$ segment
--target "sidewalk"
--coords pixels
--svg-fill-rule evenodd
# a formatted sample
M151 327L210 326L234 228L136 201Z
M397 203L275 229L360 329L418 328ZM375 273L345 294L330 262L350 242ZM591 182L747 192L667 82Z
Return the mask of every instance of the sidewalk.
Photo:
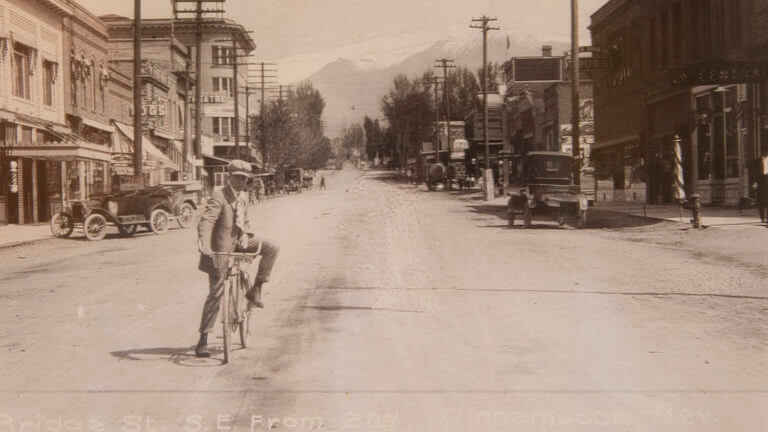
M53 238L49 223L39 223L41 224L17 225L0 225L0 248L12 247Z
M703 206L701 210L702 225L713 227L717 226L754 225L760 225L758 210L754 208L740 209L736 207L714 206ZM631 215L680 222L681 218L680 206L672 204L664 205L644 205L640 203L599 203L595 208L605 210L619 212ZM682 208L682 223L689 224L692 217L692 211L688 208Z

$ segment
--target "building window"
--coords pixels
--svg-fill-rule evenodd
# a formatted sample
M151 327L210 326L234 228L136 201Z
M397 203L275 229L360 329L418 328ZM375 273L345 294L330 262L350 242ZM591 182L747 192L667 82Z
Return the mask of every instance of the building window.
M12 91L14 96L27 99L31 99L30 83L31 71L31 49L15 42L12 57Z
M219 46L212 46L212 63L217 66L224 65L232 65L234 58L234 52L231 47Z
M658 34L657 21L655 17L651 17L649 25L649 49L650 67L652 70L657 68L658 52Z
M215 172L214 175L214 186L218 187L222 187L226 185L227 183L228 177L226 172Z
M731 7L731 40L734 47L741 45L742 39L741 33L742 31L741 8L741 4L740 0L732 0Z
M662 66L666 66L669 61L669 22L668 11L664 10L661 14L659 26L660 26L660 48L659 52L660 58L659 64Z
M683 44L682 37L682 19L681 4L682 3L678 2L673 5L672 10L672 19L673 49L672 53L675 60L679 60L681 58L683 49L682 44Z
M213 77L213 92L226 92L231 98L233 95L233 78L223 77Z
M43 101L46 106L53 106L55 102L55 91L56 69L56 63L48 61L43 61Z
M231 135L232 131L232 124L233 118L227 117L213 117L213 131L214 135L217 135L227 137Z

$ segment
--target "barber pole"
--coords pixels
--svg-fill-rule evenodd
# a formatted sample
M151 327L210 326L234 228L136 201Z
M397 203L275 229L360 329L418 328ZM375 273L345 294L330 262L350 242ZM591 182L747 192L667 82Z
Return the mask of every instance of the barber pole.
M674 167L675 185L675 196L680 206L680 220L682 223L682 205L685 200L686 202L686 195L684 187L683 169L682 162L682 153L681 140L679 136L675 134L674 143L674 153L675 163Z
M674 151L675 163L674 167L675 181L675 198L681 203L686 200L686 195L684 185L683 173L681 140L678 135L675 135L674 142Z

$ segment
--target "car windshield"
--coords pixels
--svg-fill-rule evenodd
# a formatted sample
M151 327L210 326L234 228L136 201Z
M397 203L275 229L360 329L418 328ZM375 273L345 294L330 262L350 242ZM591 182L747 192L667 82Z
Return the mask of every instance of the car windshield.
M569 156L546 155L531 155L526 158L525 165L525 174L527 178L561 179L570 178L572 171L572 160Z

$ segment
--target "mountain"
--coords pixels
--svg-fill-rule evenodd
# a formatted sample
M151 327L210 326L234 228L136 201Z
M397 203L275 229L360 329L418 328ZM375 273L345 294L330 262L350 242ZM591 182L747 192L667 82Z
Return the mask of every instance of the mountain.
M455 59L455 65L461 65L476 71L482 67L482 38L480 33L473 32L424 45L392 49L387 52L364 46L368 52L354 53L355 49L351 49L348 56L337 58L305 78L325 97L326 105L324 114L328 128L326 134L331 137L340 135L343 128L362 121L363 117L381 118L380 105L382 97L389 91L394 78L400 73L410 77L420 75L434 66L439 58ZM542 41L528 34L495 34L491 32L488 36L488 61L501 63L512 57L541 55L541 45L553 45L553 55L559 55L569 47L566 42Z

